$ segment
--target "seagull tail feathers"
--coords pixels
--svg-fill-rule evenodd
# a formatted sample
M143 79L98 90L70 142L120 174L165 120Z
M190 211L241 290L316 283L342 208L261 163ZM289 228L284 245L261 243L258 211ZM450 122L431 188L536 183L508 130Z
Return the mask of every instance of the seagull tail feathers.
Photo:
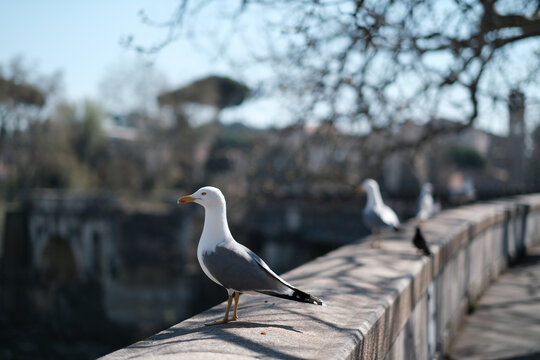
M324 302L320 299L296 288L292 287L291 290L293 290L292 294L286 294L269 291L261 291L261 293L290 300L317 305L325 306Z

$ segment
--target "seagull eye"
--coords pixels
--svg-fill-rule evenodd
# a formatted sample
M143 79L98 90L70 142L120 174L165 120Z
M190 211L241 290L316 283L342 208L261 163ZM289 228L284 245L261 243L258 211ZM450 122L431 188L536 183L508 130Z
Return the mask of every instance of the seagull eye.
M206 192L202 192L203 197L205 194L206 196Z

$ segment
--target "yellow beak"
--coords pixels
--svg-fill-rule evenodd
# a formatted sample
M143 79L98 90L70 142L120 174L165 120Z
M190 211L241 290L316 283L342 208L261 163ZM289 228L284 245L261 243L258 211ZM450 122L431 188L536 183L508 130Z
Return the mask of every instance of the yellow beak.
M356 188L355 191L357 194L361 194L365 192L365 190L361 187L360 186Z
M178 204L182 204L195 201L196 199L189 195L187 195L179 198L177 202Z

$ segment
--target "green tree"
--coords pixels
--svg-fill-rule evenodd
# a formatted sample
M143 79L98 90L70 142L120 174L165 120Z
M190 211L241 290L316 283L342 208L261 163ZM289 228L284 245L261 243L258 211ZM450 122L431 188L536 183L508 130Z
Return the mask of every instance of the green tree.
M33 124L28 130L26 134L31 144L29 150L32 166L31 171L27 171L25 177L29 179L28 187L39 187L69 189L84 189L96 187L98 183L98 176L89 163L83 161L77 149L82 139L80 125L74 107L66 103L60 103L53 111L49 119L43 122Z
M486 161L484 157L477 151L473 148L461 145L451 145L447 150L449 160L459 167L469 169L482 169L486 166Z
M40 75L20 57L16 57L4 66L0 65L0 162L3 166L0 181L0 186L5 190L25 189L35 183L36 177L36 144L39 140L35 133L45 119L43 109L55 92L60 80L58 74L48 75Z
M177 90L159 94L158 101L161 106L168 106L173 108L178 119L176 128L177 136L186 139L186 131L190 131L190 126L185 122L189 117L186 110L187 105L192 104L212 106L215 110L214 116L210 123L200 127L195 133L198 139L194 144L194 149L188 152L191 160L189 165L191 176L191 180L195 183L201 183L207 175L205 171L213 148L220 131L219 117L223 109L239 105L250 96L251 91L246 85L232 79L220 76L209 76L193 82ZM180 168L186 168L186 158L182 156L178 160L184 164ZM174 154L186 154L186 151L181 151Z
M79 125L78 134L77 153L82 162L87 163L92 166L97 166L100 159L104 154L106 142L105 141L103 125L106 116L105 112L98 103L88 100L84 104L84 111Z

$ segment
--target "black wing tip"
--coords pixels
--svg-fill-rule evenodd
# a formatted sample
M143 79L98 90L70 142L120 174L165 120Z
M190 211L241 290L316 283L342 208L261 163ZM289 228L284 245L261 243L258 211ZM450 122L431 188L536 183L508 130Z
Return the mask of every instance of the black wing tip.
M309 294L297 289L292 289L294 290L292 296L291 294L291 299L296 301L314 304L314 305L318 305L323 306L324 302L320 299L310 294Z
M327 305L320 299L316 297L310 295L310 296L309 300L311 301L310 303L314 305L325 306Z
M307 293L295 288L292 288L293 292L291 295L271 292L261 292L265 294L299 302L322 306L326 306L326 304L320 299Z

